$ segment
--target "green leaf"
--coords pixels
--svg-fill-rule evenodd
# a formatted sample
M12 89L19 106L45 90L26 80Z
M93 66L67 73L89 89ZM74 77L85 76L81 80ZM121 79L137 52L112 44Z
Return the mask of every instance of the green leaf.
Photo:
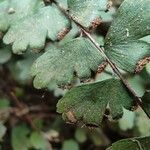
M69 9L68 8L67 0L55 0L58 4L59 6L65 9Z
M5 35L3 39L4 41L4 43L9 44L13 43L13 47L12 48L14 53L18 53L19 54L23 52L29 47L32 49L41 49L44 47L46 38L53 40L58 40L56 39L62 38L61 35L61 34L65 34L70 25L69 21L68 20L60 10L54 5L50 6L44 7L40 9L35 13L34 14L20 20L13 25Z
M32 147L36 148L34 149L46 150L47 148L48 143L42 134L43 133L37 132L33 132L31 135L30 140Z
M6 108L9 107L10 103L8 99L6 99L0 98L0 109Z
M43 1L41 0L10 0L12 1L8 0L0 0L0 31L5 31L19 20L24 17L29 16L27 15L32 15L39 7L43 7L44 5Z
M79 146L77 142L75 140L69 139L71 140L67 140L63 142L62 150L79 150Z
M117 142L112 144L113 145L106 150L128 150L126 149L131 150L149 150L150 137L142 137L138 138L133 138L129 139L121 140Z
M105 47L106 53L113 62L120 68L130 72L134 72L136 67L135 67L138 62L142 59L146 57L150 56L150 43L147 42L142 40L141 39L149 35L150 35L150 25L149 27L150 21L150 9L149 0L137 0L139 1L131 0L125 0L122 4L118 11L117 15L112 24L109 30L106 38Z
M109 79L104 81L100 82L82 85L71 89L58 103L57 106L57 112L62 113L63 113L63 118L67 121L74 123L79 123L81 122L82 124L89 125L100 126L107 107L107 110L108 108L113 119L116 119L122 117L123 113L123 107L127 109L131 109L133 102L132 98L120 81L116 79Z
M139 109L139 110L140 111L136 112L135 125L136 129L135 127L136 131L135 129L136 132L136 135L141 136L150 136L150 120L147 116L144 111Z
M80 32L79 33L80 30L78 26L72 21L71 24L71 29L70 30L66 35L61 42L62 43L64 43L71 39L73 39L78 36Z
M149 115L150 118L150 91L147 91L144 95L142 99L144 111Z
M147 36L142 38L141 40L146 42L150 43L150 35Z
M92 130L92 133L89 129L88 132L88 136L90 140L91 138L92 143L96 146L98 147L103 146L108 146L110 143L109 139L107 137L103 132L101 128L97 128L97 129Z
M30 143L28 137L27 137L30 132L30 130L24 125L18 125L20 126L15 126L12 130L11 141L13 149L14 150L28 150L29 146L30 148Z
M8 99L4 98L0 98L0 123L5 123L8 119L10 115L10 113L9 109L10 103Z
M64 89L58 86L55 82L51 82L48 86L48 88L47 86L48 90L52 92L53 91L54 96L57 97L58 97L62 96L66 93L67 89Z
M86 131L84 129L78 128L77 128L75 132L75 137L78 142L83 143L87 140L87 138Z
M142 97L144 95L145 91L145 87L141 77L138 75L132 75L128 77L127 80L130 86L136 93L139 97Z
M99 52L88 39L79 37L81 38L72 39L64 43L59 43L56 45L51 45L47 47L47 51L41 56L36 60L32 67L31 72L33 76L37 75L36 76L34 80L34 86L37 88L42 88L47 86L51 82L55 82L60 85L65 83L66 84L70 84L73 79L74 75L74 71L78 77L81 78L86 78L90 77L91 73L91 70L96 71L98 67L98 65L102 62L102 58Z
M102 81L108 79L115 78L116 76L116 75L113 71L111 67L108 65L107 65L104 71L98 74L97 75L95 79L96 83L98 81Z
M133 128L134 127L135 117L135 113L128 110L124 109L124 113L123 116L119 121L119 126L121 130L126 131Z
M44 123L44 120L40 118L37 118L33 119L33 124L41 131L42 131Z
M107 6L107 2L109 1L105 0L81 0L83 1L79 0L68 0L68 6L70 15L79 23L85 27L88 28L92 27L94 25L94 21L97 25L98 24L103 20L103 16L107 15L106 14Z
M150 78L150 63L148 63L145 68L146 68L147 75L148 73Z

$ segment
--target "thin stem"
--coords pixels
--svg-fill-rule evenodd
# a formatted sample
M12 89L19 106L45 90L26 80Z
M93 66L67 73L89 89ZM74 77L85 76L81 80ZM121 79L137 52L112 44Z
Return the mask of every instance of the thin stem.
M83 29L81 29L83 32L90 40L94 45L100 52L102 55L102 56L108 63L116 74L122 81L124 84L129 90L132 94L133 96L134 94L135 99L136 97L141 104L141 100L130 86L127 81L128 80L125 80L121 73L114 63L110 60L104 52L104 49L100 47L99 46L99 45L89 33Z
M142 101L140 97L138 97L138 96L134 90L132 89L127 80L123 77L121 73L117 67L108 57L105 53L104 50L104 48L100 47L96 40L94 39L86 29L87 28L85 28L78 22L72 18L66 10L59 6L57 2L54 3L58 6L58 7L65 15L65 16L71 20L76 23L81 30L93 44L100 52L102 56L108 63L111 67L116 75L120 78L122 82L128 90L134 97L135 99L135 101L144 111ZM150 118L150 116L145 112L149 118Z

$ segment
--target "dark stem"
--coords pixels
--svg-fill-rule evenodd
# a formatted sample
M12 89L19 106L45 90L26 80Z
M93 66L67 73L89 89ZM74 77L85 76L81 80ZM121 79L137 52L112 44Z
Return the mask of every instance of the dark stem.
M117 67L108 57L105 53L104 50L104 48L100 47L98 43L96 41L90 34L87 30L87 29L83 27L80 23L73 19L73 17L69 15L69 14L66 10L59 6L59 5L56 1L55 3L58 7L65 15L65 16L71 20L76 23L81 30L93 44L100 52L102 56L108 63L111 67L115 74L120 78L122 82L128 90L130 93L131 94L134 96L136 104L138 104L144 111L142 101L140 97L138 97L138 96L135 92L131 87L128 82L122 75L118 68ZM150 116L145 112L147 115L149 119L150 117Z
M88 32L83 29L81 29L83 32L90 40L94 45L100 52L102 55L102 56L108 63L116 74L122 81L127 88L127 90L128 88L130 92L133 96L134 95L135 98L141 103L142 102L140 98L139 98L135 92L130 86L126 79L124 79L124 78L119 70L116 66L107 56L104 51L104 48L100 47L99 46L99 45Z

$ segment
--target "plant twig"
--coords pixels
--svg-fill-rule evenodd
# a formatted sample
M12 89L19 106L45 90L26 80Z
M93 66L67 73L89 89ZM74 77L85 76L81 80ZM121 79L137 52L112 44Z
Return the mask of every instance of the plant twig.
M81 28L81 29L83 32L90 40L94 45L100 52L102 55L102 56L108 63L116 74L122 81L127 88L130 92L133 96L134 95L135 98L141 103L142 102L140 98L139 98L135 92L130 86L126 79L124 79L124 78L119 70L116 66L107 56L104 51L104 48L100 47L99 46L99 45L95 40L88 32Z

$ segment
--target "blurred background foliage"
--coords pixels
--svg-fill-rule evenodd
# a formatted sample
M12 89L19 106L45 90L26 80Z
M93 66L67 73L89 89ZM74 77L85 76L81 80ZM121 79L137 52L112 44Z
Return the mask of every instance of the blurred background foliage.
M109 146L114 142L123 138L127 138L136 136L150 136L150 121L140 107L133 112L124 109L124 117L117 122L110 123L111 118L108 116L103 120L103 124L101 128L92 128L83 126L82 128L71 124L66 124L62 119L60 115L56 113L56 104L59 98L64 95L67 89L60 89L57 85L53 84L49 85L49 88L42 90L37 90L32 87L32 79L30 75L30 68L33 62L41 53L36 54L28 51L26 54L20 56L11 53L11 47L4 45L0 40L0 150L48 150L55 150L59 149L66 150L102 150ZM140 97L144 95L144 91L150 89L150 64L148 64L141 73L135 76L127 74L128 73L122 71L123 75L129 82L132 87ZM103 44L105 36L112 20L116 10L123 0L113 0L114 5L112 13L112 18L106 16L106 21L99 26L96 30L94 36L96 40ZM115 75L109 67L106 68L104 72L97 75L95 80L98 81L104 80L110 78ZM75 79L75 84L81 84L78 79Z

